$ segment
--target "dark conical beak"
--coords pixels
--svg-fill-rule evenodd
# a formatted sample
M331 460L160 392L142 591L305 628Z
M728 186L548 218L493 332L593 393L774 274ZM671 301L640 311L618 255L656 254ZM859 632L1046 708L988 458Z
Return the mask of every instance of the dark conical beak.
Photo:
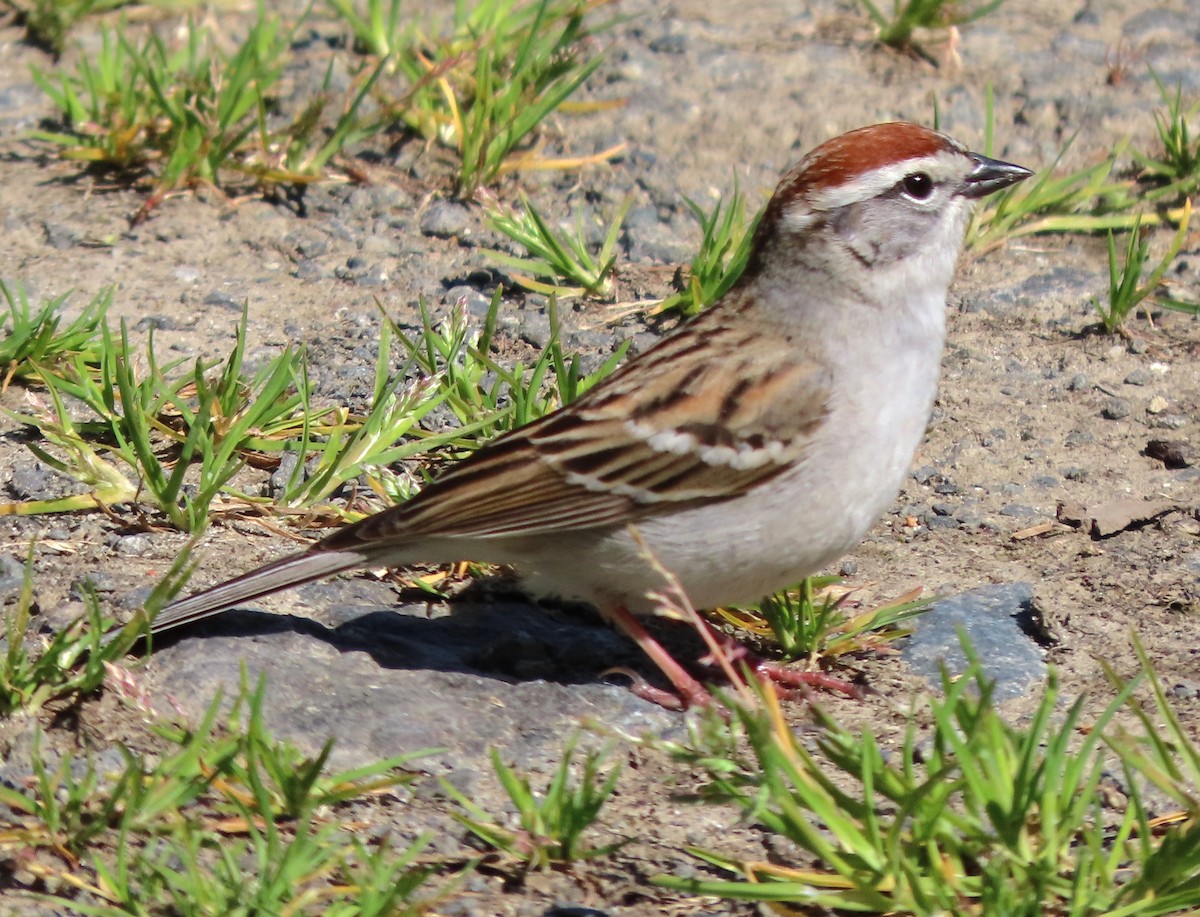
M969 198L981 198L994 192L1010 186L1035 174L1030 170L1017 165L989 158L976 153L969 153L975 165L973 169L966 177L962 194Z

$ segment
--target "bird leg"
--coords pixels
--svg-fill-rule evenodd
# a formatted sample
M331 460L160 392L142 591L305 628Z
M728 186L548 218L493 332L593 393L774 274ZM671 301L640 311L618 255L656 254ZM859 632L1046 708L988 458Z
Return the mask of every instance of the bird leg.
M720 669L734 687L744 686L736 671L743 666L760 679L770 681L787 689L819 688L840 693L861 700L861 690L848 682L821 672L808 672L762 658L734 639L720 632L701 616L693 612L689 617L710 649L699 661L703 665ZM604 608L603 613L621 630L628 635L659 668L674 686L677 695L655 687L632 671L624 668L613 669L631 678L630 690L637 696L668 709L681 710L712 703L711 695L644 627L626 607L614 603Z
M693 706L706 705L712 702L711 696L705 688L682 667L656 639L652 637L628 609L620 605L611 605L603 609L606 616L635 642L668 678L678 693L677 697L653 687L641 679L636 679L631 689L637 695L667 708L683 710Z

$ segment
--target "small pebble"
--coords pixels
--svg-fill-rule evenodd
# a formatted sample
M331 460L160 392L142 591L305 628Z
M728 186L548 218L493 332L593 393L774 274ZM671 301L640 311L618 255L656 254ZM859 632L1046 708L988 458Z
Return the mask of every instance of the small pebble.
M71 583L70 596L76 600L82 600L87 593L92 592L98 595L116 592L116 581L112 575L102 571L94 571Z
M934 478L940 476L936 467L931 465L923 465L917 469L912 473L912 477L918 484L925 485L929 484Z
M1109 398L1107 403L1102 412L1102 416L1107 419L1114 420L1122 419L1129 416L1132 412L1132 407L1130 402L1126 399L1114 396Z
M1095 436L1089 431L1079 430L1075 430L1068 433L1064 441L1067 446L1085 445L1094 442Z
M1124 382L1131 385L1143 386L1152 383L1152 378L1149 372L1141 367L1132 371L1125 377Z
M115 550L118 555L133 556L143 556L153 548L154 544L150 536L143 534L134 534L120 537L115 543Z
M1159 395L1155 395L1151 399L1147 406L1147 413L1155 415L1162 413L1168 407L1168 403L1166 399Z
M234 297L223 291L213 291L202 300L203 305L219 306L233 312L242 312L244 305L244 299L239 299Z
M1180 681L1173 686L1172 693L1175 697L1184 700L1190 700L1200 696L1200 692L1196 683Z
M1000 514L1009 517L1029 517L1039 515L1039 511L1034 507L1022 504L1007 504L1000 510Z
M467 231L470 221L470 214L466 207L460 204L446 201L438 201L433 203L420 219L419 228L424 235L440 238L451 238L461 236Z
M1080 391L1087 390L1090 386L1088 378L1084 373L1077 373L1070 380L1067 387L1069 391Z
M156 315L143 316L136 324L135 328L142 331L149 330L181 330L185 328L184 325L169 315Z
M447 290L443 297L443 302L453 304L462 300L470 314L478 319L486 318L491 308L491 297L485 295L474 287L463 285L458 285Z
M1150 425L1155 428L1174 430L1182 427L1187 424L1188 420L1186 416L1178 414L1163 414L1152 419Z
M77 227L48 222L43 224L47 242L52 248L60 250L69 249L80 243L83 235Z
M649 45L651 51L663 54L680 55L685 54L688 46L687 36L680 34L671 34L652 40Z

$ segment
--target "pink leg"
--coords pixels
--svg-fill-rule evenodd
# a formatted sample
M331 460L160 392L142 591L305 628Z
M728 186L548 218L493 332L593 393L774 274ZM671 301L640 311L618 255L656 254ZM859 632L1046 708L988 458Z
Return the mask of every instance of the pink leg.
M633 690L640 696L671 709L686 709L692 706L711 704L711 697L703 686L682 668L659 642L652 637L635 617L624 606L610 606L604 609L604 613L643 650L668 678L679 694L678 699L643 682L635 682Z
M616 669L634 681L630 689L638 696L669 709L681 710L713 702L710 693L679 664L624 606L609 606L604 609L605 615L634 641L668 678L677 692L677 696L653 687L634 673L624 669ZM757 676L788 688L812 687L841 693L858 700L862 695L858 688L843 680L820 672L805 672L783 664L762 659L741 644L704 622L702 635L711 652L700 661L705 665L718 666L735 687L742 683L736 673L736 663L743 663Z

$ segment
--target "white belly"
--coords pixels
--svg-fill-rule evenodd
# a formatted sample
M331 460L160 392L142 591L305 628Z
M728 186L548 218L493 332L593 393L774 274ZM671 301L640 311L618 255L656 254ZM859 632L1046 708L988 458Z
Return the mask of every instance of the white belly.
M718 502L664 517L644 519L637 528L659 563L676 575L696 608L756 601L771 592L798 582L854 547L895 498L925 429L936 388L938 357L922 354L881 366L858 391L843 385L843 400L831 405L828 420L804 462L735 500ZM554 551L541 563L521 567L531 591L605 604L616 601L637 612L654 610L645 593L662 589L665 583L641 555L629 532L564 534ZM928 345L940 353L940 337Z

